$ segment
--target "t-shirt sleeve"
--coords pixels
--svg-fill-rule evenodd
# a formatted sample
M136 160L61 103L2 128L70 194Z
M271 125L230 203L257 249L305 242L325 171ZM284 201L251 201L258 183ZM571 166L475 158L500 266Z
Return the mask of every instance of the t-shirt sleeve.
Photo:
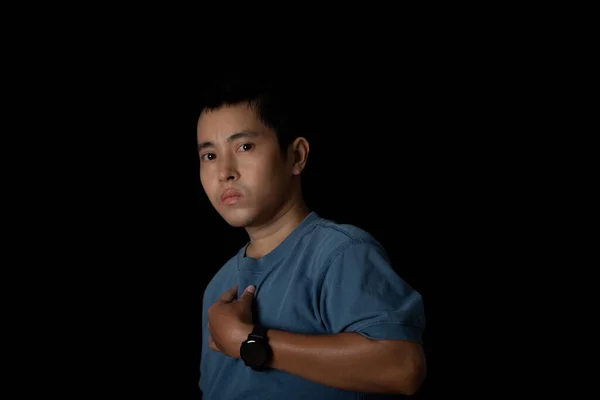
M422 296L398 275L391 266L385 252L378 243L366 242L346 244L334 253L324 273L319 306L323 323L329 333L356 332L370 339L391 340L406 340L422 343L422 334L425 327L425 316Z

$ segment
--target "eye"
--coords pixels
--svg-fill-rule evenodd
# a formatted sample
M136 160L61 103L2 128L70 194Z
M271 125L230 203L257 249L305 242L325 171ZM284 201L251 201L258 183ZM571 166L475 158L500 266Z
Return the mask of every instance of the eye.
M254 144L250 143L247 143L243 144L237 149L245 152L251 150L254 146Z
M207 153L203 155L201 155L201 159L206 161L210 161L214 159L216 157L215 154L211 153Z

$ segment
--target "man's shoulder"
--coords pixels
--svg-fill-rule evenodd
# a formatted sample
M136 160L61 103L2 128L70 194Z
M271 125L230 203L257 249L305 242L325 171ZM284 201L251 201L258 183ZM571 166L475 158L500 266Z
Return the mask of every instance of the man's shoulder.
M360 227L349 223L342 223L329 219L321 218L316 225L314 230L311 234L309 240L311 240L315 246L329 249L334 251L338 251L342 248L356 244L368 243L376 246L380 246L380 244L371 233Z
M219 293L230 288L234 284L231 282L235 282L235 278L237 270L237 252L223 264L217 271L209 282L205 289L204 293L204 297L211 296L212 292Z
M330 219L320 218L315 224L314 228L301 239L299 248L305 255L309 255L316 258L321 266L325 266L331 262L338 255L346 250L353 248L360 248L366 251L372 251L385 252L383 248L373 235L364 229L356 225L348 223L341 223Z

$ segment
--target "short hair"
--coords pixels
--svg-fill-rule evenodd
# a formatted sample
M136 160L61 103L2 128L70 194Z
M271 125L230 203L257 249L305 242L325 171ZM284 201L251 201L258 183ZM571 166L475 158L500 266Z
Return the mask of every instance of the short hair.
M222 77L212 78L202 91L202 98L200 112L218 109L224 106L245 104L252 108L261 122L275 132L282 155L286 157L289 145L298 137L306 135L298 118L300 111L294 98L297 94L287 82L273 78L251 77L245 77L233 75Z

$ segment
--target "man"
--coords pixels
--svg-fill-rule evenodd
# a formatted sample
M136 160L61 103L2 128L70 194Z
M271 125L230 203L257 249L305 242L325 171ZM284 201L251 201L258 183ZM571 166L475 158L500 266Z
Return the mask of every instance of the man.
M308 161L309 143L297 127L285 97L280 97L268 87L246 82L239 85L231 83L206 102L198 119L197 132L201 183L212 204L228 224L246 229L251 240L218 271L206 289L203 298L201 374L199 385L205 399L235 400L266 399L336 399L381 398L390 393L411 395L418 391L425 377L426 366L421 340L425 319L421 296L394 272L382 247L371 235L357 227L326 220L307 208L302 195L300 176Z

